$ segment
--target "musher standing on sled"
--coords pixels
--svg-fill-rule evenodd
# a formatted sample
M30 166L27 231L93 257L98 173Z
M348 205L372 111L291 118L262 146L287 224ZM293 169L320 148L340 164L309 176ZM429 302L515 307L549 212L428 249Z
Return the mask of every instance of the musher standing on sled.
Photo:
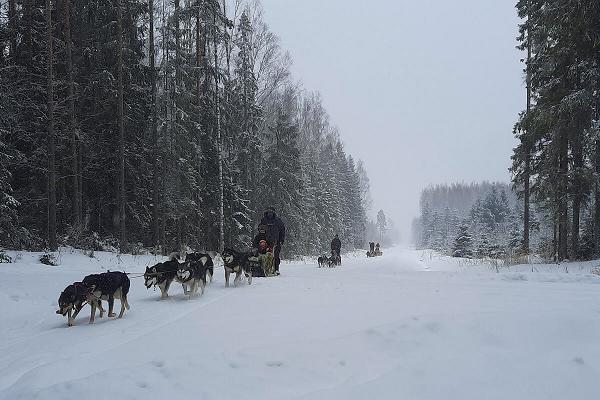
M268 243L273 245L274 267L274 274L279 275L280 256L281 248L285 240L285 226L281 219L277 216L273 207L268 207L265 212L260 224L262 226L266 229L266 235Z

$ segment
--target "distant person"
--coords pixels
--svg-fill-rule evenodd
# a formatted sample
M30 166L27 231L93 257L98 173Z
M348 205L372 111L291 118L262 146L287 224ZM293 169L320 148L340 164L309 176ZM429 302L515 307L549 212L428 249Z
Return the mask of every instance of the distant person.
M274 274L279 276L280 256L281 248L285 240L285 226L282 220L277 215L273 207L268 207L265 212L262 219L261 218L260 226L264 226L266 233L266 239L268 243L272 243L274 260Z
M331 242L331 248L332 256L334 259L335 264L337 265L341 264L341 240L340 240L338 235L336 234L334 238Z

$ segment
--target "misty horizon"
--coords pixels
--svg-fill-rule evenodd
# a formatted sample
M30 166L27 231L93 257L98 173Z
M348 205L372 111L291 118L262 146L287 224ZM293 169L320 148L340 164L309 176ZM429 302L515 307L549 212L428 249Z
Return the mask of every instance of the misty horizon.
M406 241L412 219L418 216L420 191L432 185L447 183L510 182L510 156L517 142L512 131L525 102L522 55L516 48L518 17L513 3L467 0L459 4L440 1L415 2L401 1L378 2L378 7L335 0L325 3L314 0L298 3L263 0L265 20L277 34L293 59L292 72L307 89L320 92L334 125L338 126L346 148L355 158L363 160L370 179L373 205L370 215L373 219L380 208L392 218ZM377 73L367 73L375 62ZM366 36L356 30L362 25Z

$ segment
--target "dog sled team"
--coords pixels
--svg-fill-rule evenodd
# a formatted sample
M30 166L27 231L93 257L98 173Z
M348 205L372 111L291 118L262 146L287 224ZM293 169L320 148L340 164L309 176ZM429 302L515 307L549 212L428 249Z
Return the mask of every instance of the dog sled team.
M253 247L251 251L240 251L227 247L220 254L223 261L225 282L226 287L230 287L230 275L234 273L233 286L239 286L245 278L249 286L252 282L253 277L279 276L281 248L285 240L285 226L271 206L265 212L260 222L257 235L253 238ZM88 275L80 282L76 282L66 287L59 297L59 308L56 313L67 317L68 326L73 326L75 319L87 303L91 308L89 323L93 323L97 309L102 319L105 311L101 301L108 301L108 317L117 316L113 311L115 298L120 300L120 311L117 318L122 318L126 309L130 308L127 299L130 287L130 279L125 272L108 271L104 273ZM194 252L185 255L183 262L177 253L172 253L169 260L147 268L143 274L144 284L147 289L159 287L162 299L168 298L171 285L176 282L182 285L184 295L190 299L197 294L203 295L206 285L211 282L214 274L213 258L207 253ZM331 255L318 257L318 267L335 267L341 265L341 240L337 234L331 242ZM382 256L379 243L371 242L367 257Z
M269 207L265 212L259 226L258 233L254 238L252 251L238 251L229 247L224 249L220 255L223 261L225 280L225 286L230 287L230 274L235 274L234 286L240 285L243 278L247 278L247 283L251 285L253 276L279 276L279 272L281 247L285 240L285 226L282 221L276 214L274 208ZM80 282L75 282L64 289L58 300L59 308L56 313L67 317L68 326L73 326L76 317L87 303L92 308L89 323L94 323L96 309L100 311L100 319L105 314L101 301L107 301L109 305L108 317L116 316L113 309L115 299L120 300L121 308L118 318L122 318L126 309L130 309L127 300L131 280L125 272L110 272L88 275ZM146 268L143 277L147 289L158 287L161 292L161 299L166 299L171 285L176 282L181 284L185 295L190 299L199 292L200 296L204 293L206 285L211 282L214 272L213 258L207 253L194 252L186 255L184 260L180 262L178 253L172 253L169 260Z
M327 256L325 255L318 257L318 264L319 268L326 267L335 267L341 265L341 241L336 233L334 238L331 242L331 256Z
M366 252L367 257L374 257L381 256L384 254L383 253L380 248L380 244L379 243L371 242L369 244L369 251Z

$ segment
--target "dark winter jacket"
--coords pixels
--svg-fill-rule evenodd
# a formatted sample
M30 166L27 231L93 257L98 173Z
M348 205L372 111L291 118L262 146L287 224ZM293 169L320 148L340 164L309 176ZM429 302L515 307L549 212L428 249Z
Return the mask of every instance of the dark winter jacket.
M285 240L285 226L281 219L274 213L266 212L261 220L260 225L266 226L266 231L267 241L271 244L283 244Z
M339 255L341 251L341 242L339 238L337 237L331 241L331 250L335 250Z

